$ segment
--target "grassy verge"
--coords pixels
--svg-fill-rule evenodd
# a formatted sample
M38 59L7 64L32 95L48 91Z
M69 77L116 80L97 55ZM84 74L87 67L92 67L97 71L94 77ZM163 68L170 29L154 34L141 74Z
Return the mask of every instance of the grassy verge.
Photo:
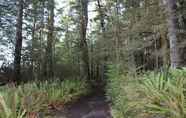
M74 79L72 80L73 79L69 80L65 80L62 82L55 80L57 81L51 82L45 82L39 83L35 82L22 85L15 87L10 85L2 88L0 90L0 118L21 118L32 117L38 115L42 112L43 113L47 112L48 108L51 107L57 109L61 107L65 104L69 102L77 99L81 96L87 94L89 91L88 85L86 81Z
M115 74L114 70L111 70L109 74L110 79L109 77L107 88L107 92L108 100L109 98L112 102L112 113L114 117L115 118L171 118L185 118L186 116L186 69L182 69L184 70L174 70L164 71L156 73L154 72L149 72L145 74L136 76L131 75L127 74Z

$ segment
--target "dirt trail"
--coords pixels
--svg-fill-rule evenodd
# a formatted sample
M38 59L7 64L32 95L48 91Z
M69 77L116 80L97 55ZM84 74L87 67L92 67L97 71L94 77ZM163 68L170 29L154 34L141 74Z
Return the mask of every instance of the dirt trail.
M107 102L105 97L103 93L99 91L95 92L95 93L88 96L82 98L78 101L77 102L67 106L65 110L63 112L59 111L58 112L56 118L112 118L110 112L109 103Z

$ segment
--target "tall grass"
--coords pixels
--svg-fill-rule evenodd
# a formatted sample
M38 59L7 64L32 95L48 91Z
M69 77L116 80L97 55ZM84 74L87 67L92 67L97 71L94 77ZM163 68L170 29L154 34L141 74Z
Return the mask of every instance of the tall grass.
M50 105L54 105L58 103L63 104L79 98L80 96L88 93L89 91L88 85L86 81L79 80L75 79L70 79L72 80L65 80L62 82L58 81L48 82L48 81L40 83L35 82L22 85L21 85L17 87L11 87L7 86L0 89L0 118L22 118L31 117L31 115L38 115L39 112L43 112L47 110L49 106Z
M186 116L186 82L185 77L186 79L186 69L182 69L184 70L169 70L167 71L165 70L157 73L153 72L149 72L145 74L138 76L133 76L126 74L124 75L110 76L108 83L107 90L107 94L112 101L112 108L113 116L116 118L152 118L156 117L161 118L185 118Z

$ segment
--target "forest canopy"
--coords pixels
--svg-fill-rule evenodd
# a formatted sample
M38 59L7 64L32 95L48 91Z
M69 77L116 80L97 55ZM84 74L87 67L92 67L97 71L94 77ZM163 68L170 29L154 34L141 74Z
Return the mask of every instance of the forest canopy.
M102 78L108 64L117 64L121 70L128 70L132 71L157 69L169 65L173 68L182 67L185 65L185 58L184 54L185 46L185 6L185 0L107 0L71 0L67 1L53 0L2 0L0 3L0 21L1 53L1 58L2 68L8 68L17 79L20 79L20 75L28 79L41 79L44 75L48 78L63 78L70 75L88 78ZM26 77L26 74L31 72L32 76Z

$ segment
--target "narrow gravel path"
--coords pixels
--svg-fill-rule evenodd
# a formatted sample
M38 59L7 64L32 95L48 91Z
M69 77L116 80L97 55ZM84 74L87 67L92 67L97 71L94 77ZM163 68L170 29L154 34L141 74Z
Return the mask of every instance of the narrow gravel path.
M65 110L63 112L59 111L58 112L56 118L112 118L110 112L109 103L107 102L105 97L104 94L98 91L96 91L100 93L96 93L96 92L93 94L82 98L78 101L77 102L67 106Z

